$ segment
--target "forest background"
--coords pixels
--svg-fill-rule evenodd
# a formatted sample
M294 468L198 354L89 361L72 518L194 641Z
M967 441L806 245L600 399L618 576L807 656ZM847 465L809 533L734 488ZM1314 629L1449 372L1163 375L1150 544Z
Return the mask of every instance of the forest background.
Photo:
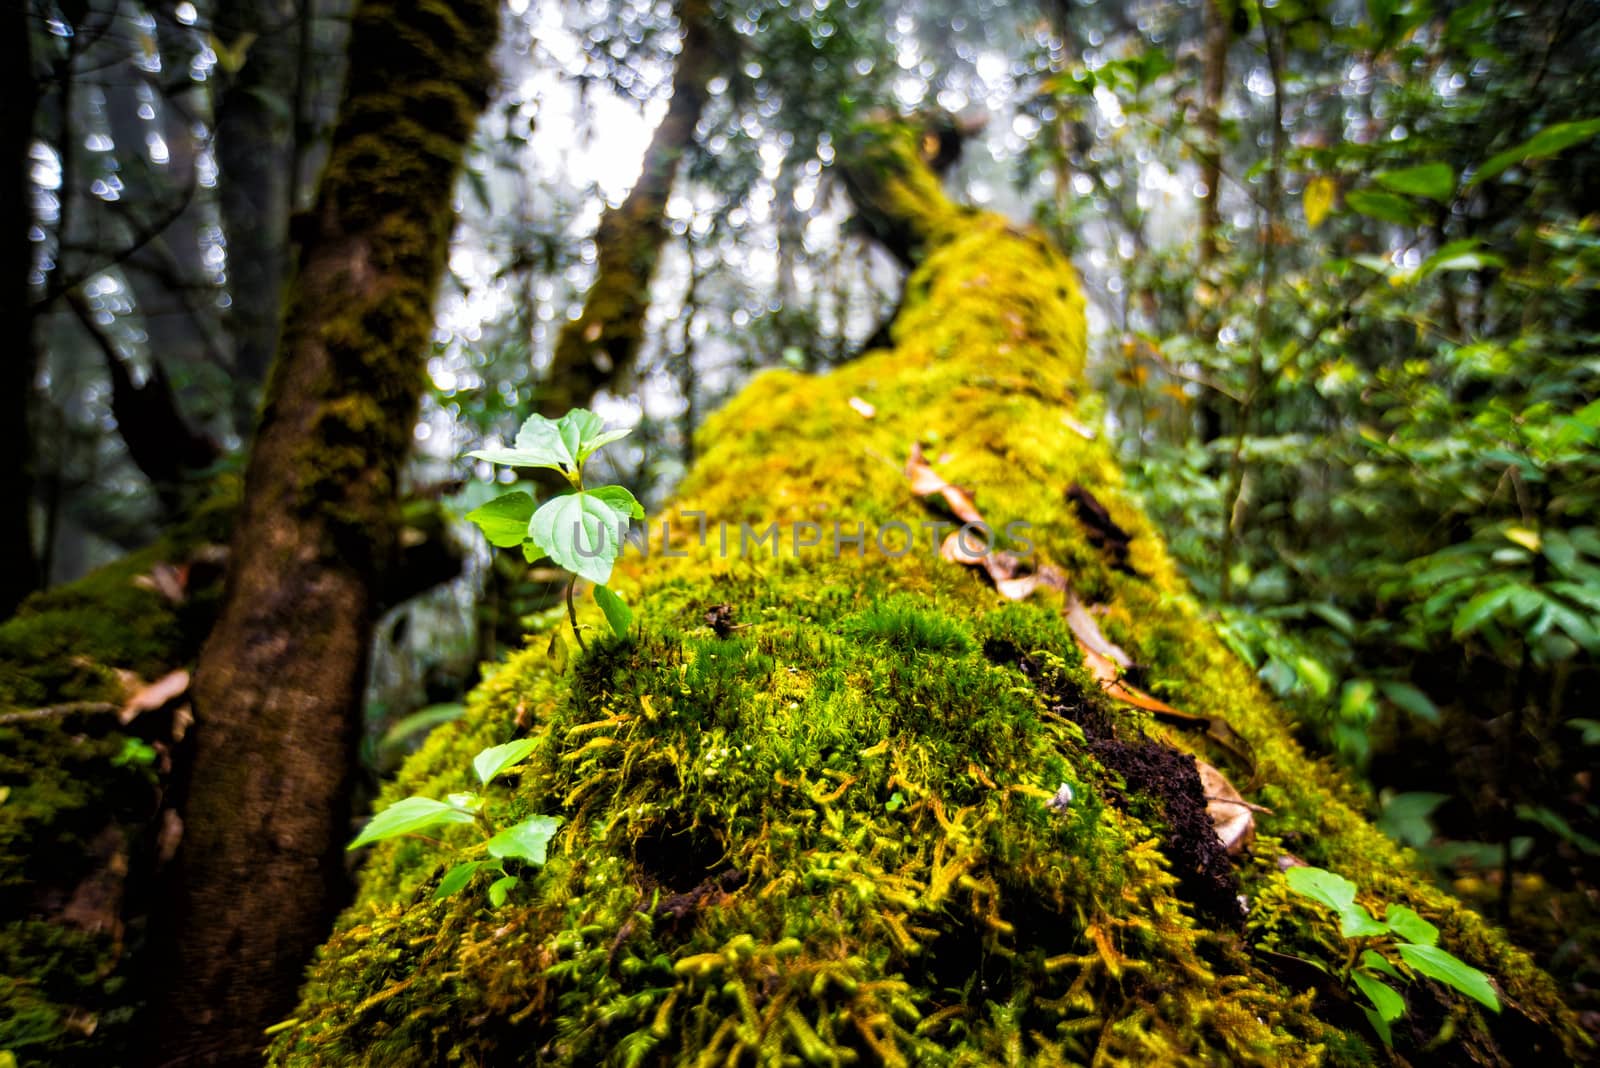
M1082 432L1107 436L1225 639L1297 714L1303 742L1365 779L1380 824L1537 955L1596 1029L1597 691L1600 603L1600 246L1596 4L1470 2L898 3L892 0L574 4L513 0L502 9L495 82L454 196L456 221L403 482L420 575L378 624L364 700L364 795L432 727L461 713L461 695L547 613L548 583L483 547L459 518L495 492L495 471L462 455L511 436L527 412L585 406L634 431L605 472L655 505L694 459L700 421L762 367L824 371L879 343L897 302L903 269L857 225L835 169L843 128L882 112L957 114L967 143L948 181L963 199L1040 227L1074 258L1090 300L1090 373L1105 399ZM213 487L241 474L343 86L350 11L334 0L257 0L236 4L65 0L24 6L9 29L6 218L7 305L18 347L3 362L7 571L0 613L152 542L203 509Z

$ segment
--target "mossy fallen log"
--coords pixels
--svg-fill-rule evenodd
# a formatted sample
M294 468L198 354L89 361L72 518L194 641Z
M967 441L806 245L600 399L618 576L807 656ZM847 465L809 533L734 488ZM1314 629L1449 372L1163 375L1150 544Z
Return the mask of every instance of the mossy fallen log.
M1042 241L994 216L952 206L920 163L911 131L879 128L844 144L854 194L917 259L891 348L821 378L774 371L759 378L703 430L701 458L670 510L650 526L651 557L629 553L615 582L638 608L629 639L597 638L561 672L538 637L501 667L407 765L384 799L468 789L474 753L524 732L538 744L511 786L492 791L488 817L502 827L535 812L564 818L547 860L493 909L480 882L437 900L440 877L461 859L484 855L470 828L378 845L364 870L362 894L318 956L295 1016L275 1029L272 1064L1361 1064L1388 1057L1353 1000L1302 957L1338 969L1348 953L1329 917L1289 892L1279 866L1294 857L1348 876L1373 908L1404 903L1439 927L1443 947L1491 975L1504 1007L1497 1015L1429 981L1411 982L1393 1040L1400 1058L1431 1063L1528 1063L1582 1056L1582 1038L1548 978L1479 916L1435 887L1363 816L1365 798L1293 742L1291 724L1202 619L1151 525L1122 489L1110 448L1085 427L1083 304L1072 269ZM1070 581L1072 595L1139 665L1142 691L1230 732L1204 733L1115 697L1084 661L1057 588L1009 601L975 569L941 559L926 502L911 492L903 461L914 444L995 524ZM1188 758L1197 753L1258 804L1255 842L1215 889L1179 801L1204 803ZM1087 495L1126 539L1080 503Z

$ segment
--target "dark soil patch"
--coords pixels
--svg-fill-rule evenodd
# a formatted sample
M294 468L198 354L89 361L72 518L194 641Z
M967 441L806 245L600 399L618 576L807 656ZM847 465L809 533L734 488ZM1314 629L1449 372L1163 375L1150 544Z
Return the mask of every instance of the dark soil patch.
M1078 724L1086 735L1090 752L1102 766L1121 775L1128 792L1158 805L1153 815L1166 825L1161 847L1179 881L1180 892L1201 916L1231 927L1242 927L1244 912L1238 900L1240 888L1233 866L1207 812L1207 803L1194 757L1138 735L1135 740L1123 741L1112 716L1101 705L1083 699L1061 674L1047 670L1009 641L990 640L983 649L990 661L1015 667L1034 684L1052 712ZM1126 810L1133 799L1112 790L1109 800Z
M1160 802L1167 831L1162 847L1180 881L1180 891L1202 916L1236 927L1243 923L1244 913L1238 901L1239 885L1232 864L1207 812L1207 803L1194 757L1146 739L1129 744L1114 738L1090 739L1089 749L1103 766L1120 774L1129 790Z

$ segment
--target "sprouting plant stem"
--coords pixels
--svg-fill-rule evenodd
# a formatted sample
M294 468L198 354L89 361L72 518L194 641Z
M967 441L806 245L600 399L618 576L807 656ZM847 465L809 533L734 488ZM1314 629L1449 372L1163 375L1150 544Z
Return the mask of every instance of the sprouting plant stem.
M576 579L575 575L570 578L565 591L565 599L569 617L569 621L576 641L581 652L586 651L586 646L582 637L576 617L573 595Z

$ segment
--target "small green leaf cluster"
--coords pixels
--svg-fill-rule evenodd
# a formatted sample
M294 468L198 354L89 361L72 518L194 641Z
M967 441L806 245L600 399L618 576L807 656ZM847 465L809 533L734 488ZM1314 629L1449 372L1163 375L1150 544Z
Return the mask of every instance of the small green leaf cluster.
M453 895L468 885L481 869L498 870L499 876L488 888L488 897L493 908L502 906L521 878L505 870L505 860L515 860L538 868L546 862L548 845L562 821L560 817L536 815L496 832L484 816L484 798L476 792L451 793L444 801L422 796L407 797L380 811L348 846L349 851L383 840L409 835L455 824L477 824L485 833L481 844L489 858L464 860L451 868L442 879L434 897L440 899ZM481 785L486 787L496 778L525 760L538 745L535 739L520 739L482 750L473 760L473 769Z
M515 490L492 500L467 515L496 547L520 548L529 564L548 557L558 566L594 584L595 599L615 633L622 637L631 623L631 613L622 599L607 587L630 520L644 518L643 508L629 491L620 485L584 486L584 464L599 449L628 435L629 429L605 430L602 418L590 411L576 408L555 421L535 413L524 422L511 447L491 447L470 452L471 457L510 467L558 471L572 488L537 505L531 493Z
M1293 867L1284 875L1289 889L1332 910L1339 920L1340 935L1350 942L1350 952L1337 976L1347 987L1354 986L1372 1005L1363 1009L1374 1029L1386 1045L1392 1045L1391 1024L1406 1014L1405 999L1385 979L1405 983L1418 974L1439 982L1498 1013L1501 1002L1487 976L1438 946L1439 930L1409 907L1389 904L1381 922L1355 900L1357 886L1346 878L1318 867ZM1308 961L1319 969L1327 970L1320 962Z

